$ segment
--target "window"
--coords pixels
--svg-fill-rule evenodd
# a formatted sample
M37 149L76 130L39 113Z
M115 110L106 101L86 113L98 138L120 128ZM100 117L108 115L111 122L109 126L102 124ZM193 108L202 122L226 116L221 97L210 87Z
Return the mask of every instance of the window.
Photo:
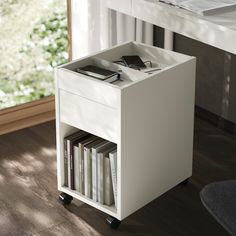
M54 90L53 67L66 62L68 59L68 41L66 5L67 0L30 0L1 0L0 5L0 95L0 109L10 107L28 102L37 100L50 95L54 95Z

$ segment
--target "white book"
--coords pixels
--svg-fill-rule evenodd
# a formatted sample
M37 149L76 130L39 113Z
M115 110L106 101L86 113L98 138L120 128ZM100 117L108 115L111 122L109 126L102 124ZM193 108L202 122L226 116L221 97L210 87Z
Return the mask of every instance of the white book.
M85 139L80 141L78 145L79 149L79 173L80 177L79 178L79 191L83 194L85 194L85 161L84 150L84 146L97 140L99 138L95 136L89 136L89 137Z
M113 190L114 196L115 205L117 208L117 150L114 151L109 153L110 164L111 168L111 174Z
M84 173L85 191L85 196L92 198L92 152L91 148L101 142L102 138L101 140L100 138L86 145L84 145Z
M67 140L67 148L68 162L68 166L67 164L68 170L68 186L71 190L72 185L71 180L71 170L72 156L70 150L70 140Z
M75 188L74 183L74 156L73 147L77 141L83 138L87 135L88 135L87 133L81 130L80 131L66 137L65 137L67 149L67 170L68 186L70 189L74 189Z
M104 157L103 153L99 153L97 154L98 166L98 202L102 204L104 204L104 181L103 177L104 171Z
M108 149L103 152L97 154L98 168L98 202L102 204L106 203L105 202L104 191L105 193L105 175L104 171L105 161L104 163L105 158L109 156L109 153L115 149L116 149L116 145L115 144L110 148Z
M105 140L101 140L103 141L97 145L95 145L92 149L92 198L95 202L96 201L98 200L97 195L97 152L99 149L101 147L108 143L109 142Z
M84 166L85 182L85 196L86 196L90 198L92 197L92 166L92 162L91 149L85 147L84 150L84 162L85 168Z
M80 191L80 153L78 144L74 146L74 173L75 181L74 179L75 183L75 189L76 191Z
M104 141L96 146L92 148L92 198L94 201L98 201L98 161L97 154L100 152L104 151L105 149L110 147L114 145L115 144L108 141L104 140L106 141Z
M104 200L105 204L109 206L113 204L114 202L114 196L112 184L111 169L110 165L110 161L109 156L106 156L104 159L104 190L105 188L104 196Z

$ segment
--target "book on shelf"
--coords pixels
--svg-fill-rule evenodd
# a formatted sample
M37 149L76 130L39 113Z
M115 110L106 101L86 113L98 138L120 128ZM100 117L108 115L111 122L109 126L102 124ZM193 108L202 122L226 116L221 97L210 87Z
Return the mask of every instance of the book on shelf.
M82 174L84 179L83 188L84 188L83 193L86 197L92 198L92 157L91 148L99 143L103 141L104 140L95 136L96 137L92 142L86 143L81 148L81 152L83 152L84 158L83 165L83 170L81 174L81 176Z
M80 146L83 145L84 145L98 139L98 137L92 135L88 136L83 139L79 140L79 142L74 145L74 174L75 190L79 191L79 192L83 193L83 186L82 186L84 181L83 180L84 178L82 172L83 174L83 154L81 148L84 148Z
M111 83L119 79L120 76L118 72L109 70L107 69L101 68L97 66L91 65L86 65L88 66L81 67L76 70L79 73L96 78L97 79L110 83Z
M109 206L113 204L114 202L115 195L113 190L112 179L111 171L111 167L109 155L110 154L106 155L105 154L104 163L104 196L104 203Z
M105 191L109 190L105 188L105 183L106 175L109 173L105 173L105 158L108 157L109 159L109 153L117 148L115 143L113 146L104 151L97 154L98 168L98 202L102 204L106 203L105 202Z
M80 155L79 151L79 147L78 143L74 145L74 176L75 180L74 178L75 185L74 183L75 187L75 190L78 191L80 190L80 186L79 184L80 180L79 165Z
M79 185L80 183L80 187L79 189L81 194L85 194L85 187L84 170L84 145L88 144L98 139L98 137L96 136L92 136L91 138L84 140L80 142L79 143L79 150L80 154L79 167L80 174L79 181L80 179Z
M84 193L88 198L92 198L92 147L93 147L100 143L104 141L104 140L100 138L96 140L95 141L88 144L84 145Z
M87 135L88 133L85 132L81 130L77 132L65 137L64 140L64 178L64 186L71 188L74 183L73 184L73 179L71 178L73 174L72 172L73 168L72 163L73 156L73 152L71 142L72 142L78 139Z
M113 154L116 153L116 144L103 139L81 130L77 132L64 138L64 172L65 170L64 186L68 187L79 192L87 197L97 201L102 204L110 205L114 203L114 193L113 189L115 189L112 183L112 166L111 162L110 157L113 158Z
M64 186L68 187L68 159L67 146L67 142L66 137L63 141L63 149L64 153L63 151L64 157Z
M159 0L162 2L170 4L175 6L192 12L198 14L205 16L210 15L217 14L221 14L229 11L233 11L236 10L236 4L235 0Z
M102 152L108 148L112 147L114 144L110 142L105 140L105 141L97 145L92 148L92 198L94 201L98 201L98 161L97 154L100 152Z
M76 144L77 143L91 136L91 134L85 133L85 134L79 137L67 141L68 143L68 153L69 159L68 157L69 163L68 161L68 166L70 166L70 174L68 178L69 184L69 186L68 187L73 190L75 190L75 170L74 163L75 165L74 158L74 147Z
M114 197L115 205L117 208L117 150L115 150L111 152L110 151L109 156L110 161L111 173L112 182Z

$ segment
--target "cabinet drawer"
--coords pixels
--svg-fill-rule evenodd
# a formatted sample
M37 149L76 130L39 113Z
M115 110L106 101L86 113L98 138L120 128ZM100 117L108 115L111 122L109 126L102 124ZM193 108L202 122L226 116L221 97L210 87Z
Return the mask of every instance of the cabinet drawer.
M119 121L118 110L90 100L74 94L61 90L59 94L60 100L60 121L83 130L113 142L117 142L118 131Z
M114 108L118 108L119 107L119 103L120 93L119 89L107 83L99 81L100 80L88 78L88 76L82 75L66 69L61 68L59 71L58 76L58 87L66 91L89 99L94 101Z

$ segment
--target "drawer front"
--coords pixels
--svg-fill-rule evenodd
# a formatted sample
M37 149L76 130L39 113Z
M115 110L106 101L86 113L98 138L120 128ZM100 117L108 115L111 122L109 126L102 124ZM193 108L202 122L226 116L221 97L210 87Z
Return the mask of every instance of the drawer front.
M83 130L113 142L117 142L118 138L118 131L119 121L118 110L104 105L99 103L94 102L86 98L61 90L60 91L59 95L60 97L60 121Z
M120 90L114 86L111 86L111 85L104 82L99 81L95 79L87 78L89 77L64 69L60 69L57 71L58 83L58 87L64 90L78 95L89 99L94 101L114 108L118 108L119 107L120 95Z

